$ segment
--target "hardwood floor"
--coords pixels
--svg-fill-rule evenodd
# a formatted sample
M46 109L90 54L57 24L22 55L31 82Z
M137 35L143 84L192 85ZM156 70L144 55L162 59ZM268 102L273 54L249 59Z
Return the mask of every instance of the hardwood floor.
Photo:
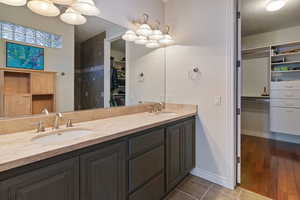
M242 135L242 180L241 187L276 200L300 200L300 145L291 143L281 142L255 137Z

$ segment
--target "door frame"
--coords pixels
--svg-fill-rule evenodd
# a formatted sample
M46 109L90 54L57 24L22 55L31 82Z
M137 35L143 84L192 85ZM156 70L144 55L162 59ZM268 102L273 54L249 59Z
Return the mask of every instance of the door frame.
M241 184L241 172L242 159L241 135L242 137L241 130L241 120L242 108L241 104L242 92L242 37L241 39L242 35L241 33L242 29L241 24L242 20L241 15L241 0L235 0L236 7L235 8L236 15L235 28L235 43L236 53L235 58L236 62L235 71L235 89L236 87L235 96L235 132L236 136L235 140L236 156L235 162L236 172L235 177L236 175L236 185Z
M110 77L111 72L110 68L111 64L110 60L111 54L111 43L117 40L123 39L122 38L123 33L104 39L104 106L105 108L109 108L110 107L111 89L111 75ZM126 50L126 56L125 54L126 62L125 67L127 72L127 43L125 40ZM125 102L126 100L126 95L125 97ZM127 88L126 86L125 89Z

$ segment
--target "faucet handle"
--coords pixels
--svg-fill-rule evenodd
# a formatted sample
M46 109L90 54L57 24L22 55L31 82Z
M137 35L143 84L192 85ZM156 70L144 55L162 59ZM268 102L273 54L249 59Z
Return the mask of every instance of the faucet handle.
M68 119L66 126L68 128L73 127L73 123L72 120L74 119Z
M37 125L37 133L44 132L46 131L44 124L44 122L42 121L40 121L36 123L33 123L33 125Z

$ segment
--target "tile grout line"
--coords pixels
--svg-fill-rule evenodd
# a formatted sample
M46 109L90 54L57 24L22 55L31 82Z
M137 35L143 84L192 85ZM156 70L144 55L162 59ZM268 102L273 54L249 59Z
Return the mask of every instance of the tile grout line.
M177 188L174 190L176 190L186 195L195 200L200 200L196 197L192 196L192 195L181 190Z
M202 196L200 199L201 200L205 199L204 198L212 187L213 187L213 184L211 184L207 190Z

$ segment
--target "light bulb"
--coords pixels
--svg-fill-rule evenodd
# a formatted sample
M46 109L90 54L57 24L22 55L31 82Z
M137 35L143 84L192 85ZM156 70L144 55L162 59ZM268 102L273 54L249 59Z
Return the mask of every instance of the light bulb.
M285 0L272 0L267 4L266 9L267 11L271 12L279 10L283 7L285 6L286 2Z
M138 35L147 37L151 35L152 34L152 30L150 26L147 24L142 24L138 29L136 32Z
M137 36L135 32L131 30L128 30L122 37L123 40L132 42L136 40L137 38Z
M54 17L59 15L60 14L60 10L53 4L54 3L48 0L30 0L27 5L28 7L31 11L40 15L51 17Z
M98 16L100 13L99 9L96 7L94 2L92 1L94 0L77 0L76 2L72 4L72 7L78 11L82 14L92 16Z
M64 22L68 24L75 25L81 25L85 23L86 23L87 19L83 16L77 11L71 8L68 8L60 17L60 19Z
M63 5L70 5L75 1L73 0L50 0L56 4Z
M162 39L163 37L163 35L161 31L159 30L153 30L152 34L149 36L150 40L157 40L157 41Z
M27 1L28 0L1 0L0 3L2 3L12 6L22 6L26 5Z
M146 47L151 48L159 48L160 46L160 44L155 40L149 40L146 45Z
M148 41L147 37L143 36L138 36L136 40L135 41L136 44L145 45Z
M163 38L160 40L159 41L160 44L165 45L169 45L173 43L174 41L172 37L168 34L163 35Z

